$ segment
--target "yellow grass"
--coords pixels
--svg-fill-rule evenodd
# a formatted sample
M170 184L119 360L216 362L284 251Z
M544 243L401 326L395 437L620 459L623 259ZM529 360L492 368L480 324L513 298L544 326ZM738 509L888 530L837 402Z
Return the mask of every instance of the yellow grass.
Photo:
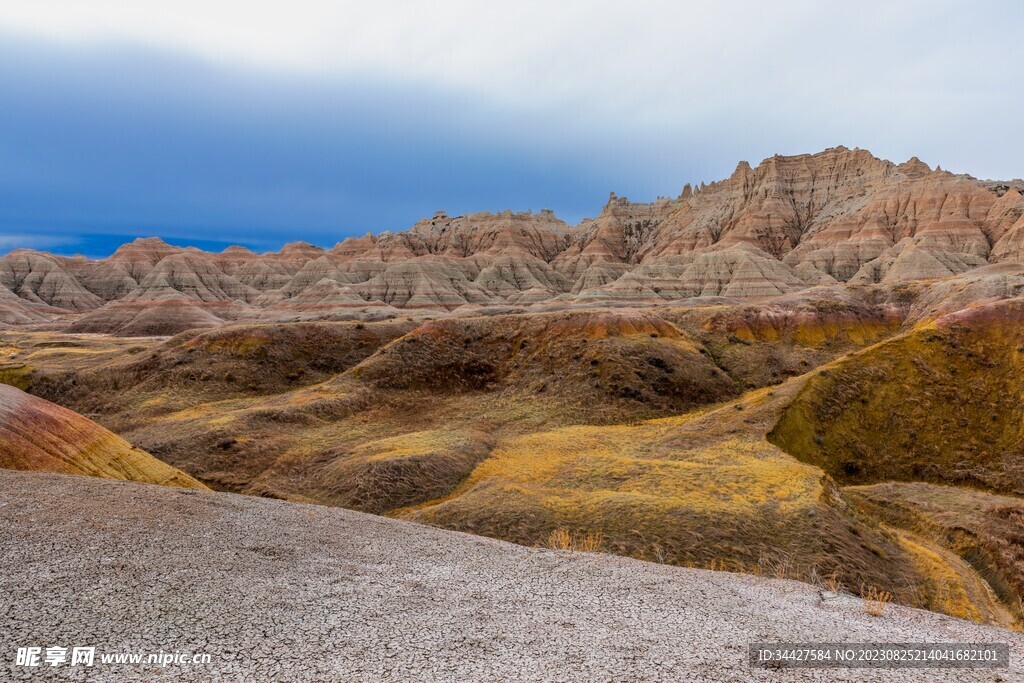
M353 456L361 456L373 460L382 460L420 455L434 451L449 449L455 447L464 440L459 432L448 430L425 430L366 442L354 448L352 452Z
M23 364L0 366L0 384L7 384L23 390L27 388L31 380L32 368Z
M559 528L552 531L548 537L547 542L547 547L552 550L565 551L571 551L573 546L571 534L566 528Z
M603 535L600 531L590 532L580 537L574 536L566 527L559 527L551 532L547 539L547 547L552 550L590 553L603 551Z
M795 461L764 441L734 439L703 448L659 451L652 442L665 434L667 426L663 422L632 427L575 427L512 439L475 470L465 487L496 479L530 488L556 506L578 504L581 497L592 502L610 502L623 496L644 498L648 503L730 513L751 512L770 500L784 513L815 503L820 493L820 471Z
M950 615L978 622L982 621L982 615L978 607L973 603L965 582L965 576L940 555L905 533L897 534L902 545L906 549L916 571L922 576L924 585L922 589L927 606Z

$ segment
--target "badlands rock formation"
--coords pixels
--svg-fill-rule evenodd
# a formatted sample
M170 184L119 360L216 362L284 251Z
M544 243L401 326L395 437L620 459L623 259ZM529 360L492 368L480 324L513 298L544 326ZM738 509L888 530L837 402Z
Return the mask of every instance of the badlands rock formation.
M182 472L162 462L87 418L43 399L31 396L12 386L0 383L0 468L7 469L57 472L164 485L186 488L205 489L204 485Z
M915 158L899 165L876 158L867 151L837 147L812 155L768 158L755 168L743 161L728 179L694 188L687 185L678 197L643 204L612 195L598 217L570 227L547 210L538 213L484 213L450 217L442 211L404 231L347 239L328 251L302 242L262 255L237 246L216 254L170 246L155 238L139 239L104 259L66 258L21 249L0 258L0 325L73 320L71 331L114 332L125 335L159 335L236 320L377 319L398 316L400 308L448 311L493 306L565 306L577 304L653 304L695 297L758 298L795 292L817 284L896 284L955 275L997 263L1019 263L1024 257L1024 181L992 182L933 169Z

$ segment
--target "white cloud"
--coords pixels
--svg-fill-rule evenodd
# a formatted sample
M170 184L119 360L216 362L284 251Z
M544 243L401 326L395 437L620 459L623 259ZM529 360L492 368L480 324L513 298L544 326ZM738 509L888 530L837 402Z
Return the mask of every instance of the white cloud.
M827 3L810 0L735 0L693 3L647 0L627 3L533 0L499 4L474 0L343 2L296 0L286 3L196 1L35 0L0 4L0 28L60 40L96 42L125 41L196 54L215 61L300 73L326 79L389 78L464 90L499 105L542 112L581 127L660 134L689 141L731 130L736 146L754 153L809 151L824 143L866 146L881 154L909 156L915 153L960 170L1004 172L1019 168L1024 142L1010 143L986 122L1021 110L1024 98L1010 73L1023 58L1024 4L1015 2L930 0L919 2L868 0L856 3ZM959 145L940 144L955 135Z
M72 246L78 243L78 239L74 236L48 235L42 235L34 233L18 233L0 232L0 252L5 252L15 249L48 249L59 246Z

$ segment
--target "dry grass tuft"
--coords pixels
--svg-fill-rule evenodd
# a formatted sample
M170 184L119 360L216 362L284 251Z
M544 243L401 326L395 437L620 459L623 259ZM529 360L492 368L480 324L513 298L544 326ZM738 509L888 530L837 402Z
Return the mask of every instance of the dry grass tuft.
M824 582L825 587L833 594L838 594L844 590L844 586L835 572L833 574L826 578Z
M577 551L582 552L603 552L603 533L599 531L595 532L590 532L577 542L576 547Z
M589 532L583 537L575 537L567 528L559 527L549 534L546 545L551 550L588 553L603 552L604 538L601 531Z
M861 595L865 610L867 614L878 617L883 615L887 605L893 600L893 596L890 592L881 590L874 586L869 586L866 590L862 588Z
M547 540L547 547L553 550L568 551L572 551L572 538L568 529L564 528L557 528L550 533Z
M762 556L758 562L758 568L757 575L762 576L766 576L778 579L791 579L805 576L811 580L817 571L812 567L810 571L805 574L797 571L793 565L792 559L788 557L776 558Z

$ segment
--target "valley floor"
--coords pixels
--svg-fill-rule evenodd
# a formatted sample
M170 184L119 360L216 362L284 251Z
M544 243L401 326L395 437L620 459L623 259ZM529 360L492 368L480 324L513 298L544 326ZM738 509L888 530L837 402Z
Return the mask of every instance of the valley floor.
M867 614L859 597L829 594L805 583L665 566L608 555L570 554L536 549L346 510L220 493L182 490L74 476L0 471L0 562L2 676L19 680L145 680L379 680L892 681L1007 681L1024 679L1020 661L1024 637L1010 631L891 604L878 618ZM753 641L879 642L963 641L1011 643L1012 670L760 670L747 665L747 644ZM27 668L12 665L17 646L96 646L97 653L178 652L211 654L210 664L157 666L96 663L96 667Z

